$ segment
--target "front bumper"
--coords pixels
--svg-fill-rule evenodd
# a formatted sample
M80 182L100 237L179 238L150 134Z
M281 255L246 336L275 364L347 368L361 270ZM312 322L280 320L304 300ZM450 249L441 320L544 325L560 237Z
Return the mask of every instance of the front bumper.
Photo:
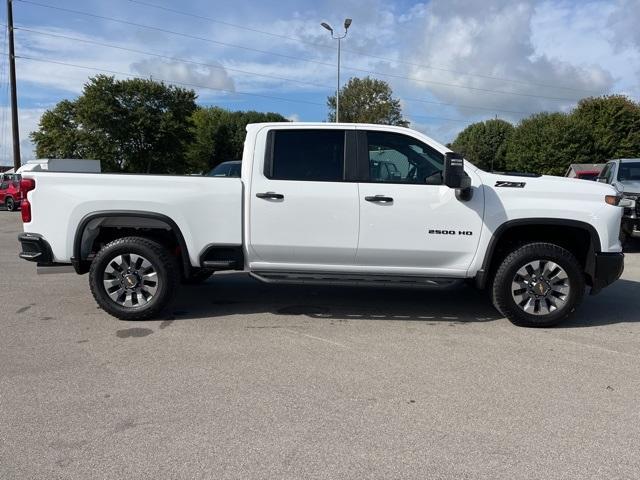
M49 244L41 235L33 233L22 233L18 237L22 249L19 255L20 258L29 261L36 262L40 265L49 265L53 264L53 256L51 248Z
M624 268L624 253L595 253L594 272L592 278L591 296L598 293L604 288L619 279L623 272Z

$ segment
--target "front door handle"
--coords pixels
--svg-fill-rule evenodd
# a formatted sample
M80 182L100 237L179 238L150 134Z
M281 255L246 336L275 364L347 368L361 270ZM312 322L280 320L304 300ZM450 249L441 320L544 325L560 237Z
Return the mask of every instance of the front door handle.
M392 203L394 198L386 196L382 195L376 195L374 196L366 196L365 199L366 201L378 203Z
M258 198L265 199L269 199L280 200L284 199L284 195L282 194L277 193L273 192L267 192L263 193L257 193L256 196Z

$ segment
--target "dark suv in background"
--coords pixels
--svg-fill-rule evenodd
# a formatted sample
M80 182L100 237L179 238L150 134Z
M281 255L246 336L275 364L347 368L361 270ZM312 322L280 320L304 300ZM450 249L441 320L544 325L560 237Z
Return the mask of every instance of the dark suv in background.
M220 164L210 171L206 176L221 177L241 177L241 161L228 161Z

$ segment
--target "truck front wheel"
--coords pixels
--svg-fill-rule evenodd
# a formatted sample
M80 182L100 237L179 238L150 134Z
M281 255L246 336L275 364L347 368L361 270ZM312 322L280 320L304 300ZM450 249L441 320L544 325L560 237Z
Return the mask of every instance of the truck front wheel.
M585 285L583 270L576 258L571 252L557 245L549 243L530 243L516 249L505 258L497 270L493 283L492 296L495 307L515 325L530 327L549 327L557 324L569 316L581 301L584 295Z
M92 293L99 306L108 313L122 320L144 320L157 317L170 302L179 283L178 267L175 260L164 246L150 239L139 237L124 237L113 241L100 250L91 264L89 275L89 281Z

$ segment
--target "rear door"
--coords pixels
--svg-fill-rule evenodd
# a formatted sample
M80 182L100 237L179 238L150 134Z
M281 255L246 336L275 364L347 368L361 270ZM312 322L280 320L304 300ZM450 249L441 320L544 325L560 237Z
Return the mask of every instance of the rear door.
M466 273L477 250L482 224L484 201L479 177L470 169L466 169L475 187L473 197L467 201L457 199L455 190L442 184L444 154L418 138L397 132L368 130L358 131L358 155L359 171L362 179L359 186L361 216L359 241L356 262L370 270L389 271L390 266L400 273L459 276Z
M318 270L327 265L353 265L357 246L359 219L358 183L347 180L348 166L355 163L355 154L351 138L355 133L353 128L338 127L300 128L283 126L257 136L255 152L266 151L264 161L254 158L250 195L248 243L250 255L250 265L252 269ZM259 148L263 141L264 148Z

